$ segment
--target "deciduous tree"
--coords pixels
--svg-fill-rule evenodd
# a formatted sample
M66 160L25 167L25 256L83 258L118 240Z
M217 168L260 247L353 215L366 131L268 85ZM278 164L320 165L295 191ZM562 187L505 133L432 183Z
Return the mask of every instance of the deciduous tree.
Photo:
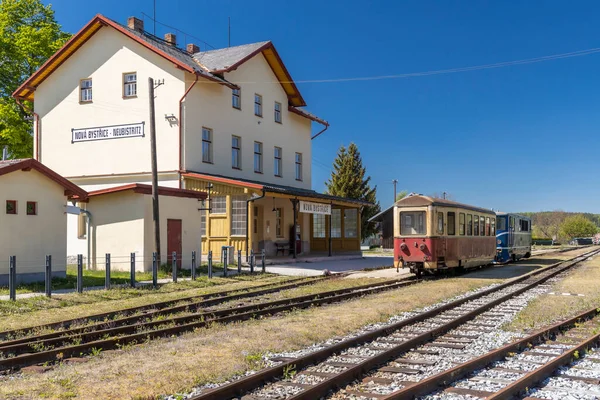
M404 198L409 194L408 191L403 190L398 193L397 193L395 201L398 201Z
M598 232L598 228L593 222L586 218L582 215L576 215L565 218L560 227L560 232L561 236L566 238L571 239L578 237L588 237L592 236Z
M31 157L33 145L32 136L32 122L27 113L16 102L11 95L25 79L35 72L46 60L64 44L70 35L62 31L60 26L54 18L54 12L50 5L46 6L39 0L0 0L0 149L8 145L9 153L13 158ZM32 104L25 104L30 110Z
M368 219L380 212L380 206L376 199L376 186L371 189L370 182L371 177L366 175L366 169L363 165L360 153L356 144L352 143L347 148L342 145L338 151L333 167L330 179L326 182L327 192L332 195L370 202L375 205L370 207L364 207L361 214L361 237L364 238L376 233L376 224L372 222L368 222Z

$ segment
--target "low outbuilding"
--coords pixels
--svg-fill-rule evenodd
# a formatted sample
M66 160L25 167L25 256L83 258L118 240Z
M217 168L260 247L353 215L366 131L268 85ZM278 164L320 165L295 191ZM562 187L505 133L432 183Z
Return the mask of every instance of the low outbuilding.
M0 285L7 285L11 256L15 258L18 284L43 280L45 275L46 256L51 255L52 276L65 277L67 261L67 214L66 209L68 201L74 198L87 200L87 192L34 159L0 160L0 202L5 208L0 214Z

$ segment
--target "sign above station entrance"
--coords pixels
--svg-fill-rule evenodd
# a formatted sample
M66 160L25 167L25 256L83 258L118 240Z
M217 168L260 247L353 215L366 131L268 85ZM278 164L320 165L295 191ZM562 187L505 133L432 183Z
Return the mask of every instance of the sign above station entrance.
M92 141L124 138L131 137L144 137L144 122L139 123L125 124L91 128L72 129L72 143Z
M299 203L300 207L299 211L302 213L316 214L331 215L331 204L316 203L312 202L300 201Z

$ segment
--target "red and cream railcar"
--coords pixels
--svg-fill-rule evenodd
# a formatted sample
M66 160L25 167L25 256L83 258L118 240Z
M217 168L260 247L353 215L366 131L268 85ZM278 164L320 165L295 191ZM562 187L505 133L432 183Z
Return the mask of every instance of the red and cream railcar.
M452 268L472 268L492 263L496 254L496 234L495 230L496 216L493 211L447 200L418 195L411 195L397 202L394 207L394 258L397 267L408 268L419 277L423 272L430 273Z

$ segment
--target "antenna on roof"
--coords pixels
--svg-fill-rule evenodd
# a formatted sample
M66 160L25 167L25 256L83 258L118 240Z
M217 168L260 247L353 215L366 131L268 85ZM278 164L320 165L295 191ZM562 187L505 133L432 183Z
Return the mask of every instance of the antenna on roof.
M231 19L229 15L228 20L228 47L230 47L231 43Z
M153 0L153 35L156 35L156 0Z

